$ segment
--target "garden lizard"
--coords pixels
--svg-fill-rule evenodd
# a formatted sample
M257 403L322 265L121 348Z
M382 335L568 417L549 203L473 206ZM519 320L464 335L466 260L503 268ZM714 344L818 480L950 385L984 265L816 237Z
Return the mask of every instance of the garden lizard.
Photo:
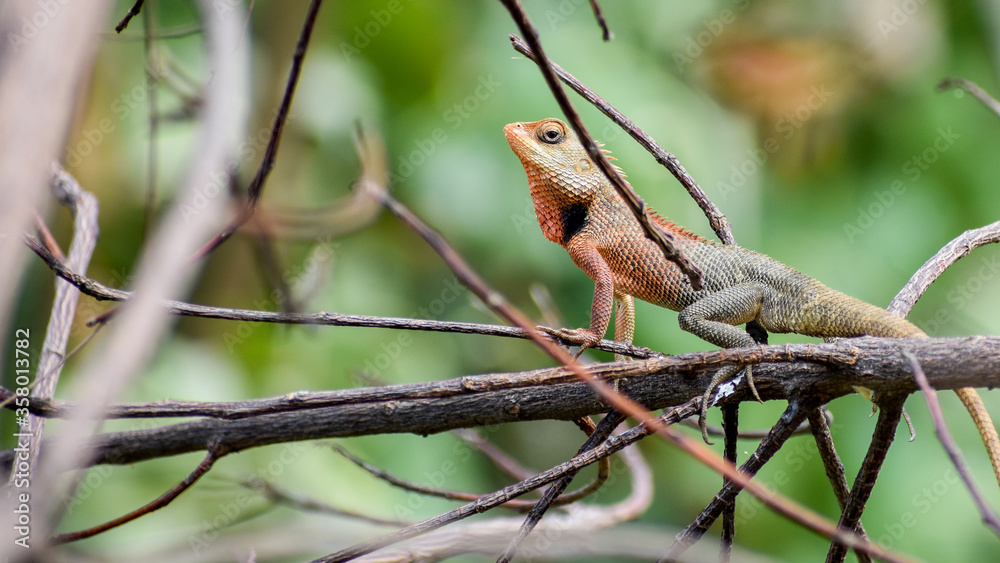
M528 123L512 123L505 126L504 135L526 171L535 211L544 236L565 248L576 265L595 282L589 328L556 331L557 335L587 347L604 337L615 305L615 340L631 342L634 333L634 297L678 312L680 328L723 348L756 346L754 339L738 326L754 320L768 332L795 333L822 338L868 336L908 338L927 336L918 327L888 311L829 288L822 283L767 256L741 247L724 245L692 233L657 215L653 215L660 226L673 234L676 248L704 273L703 289L695 290L677 266L666 259L658 245L647 237L637 219L600 169L591 160L573 131L563 122L555 118ZM977 426L1000 483L1000 439L980 397L973 388L955 389ZM737 374L738 366L728 366L717 372L704 396L701 416L703 436L708 441L703 419L715 386ZM755 396L750 367L745 373Z

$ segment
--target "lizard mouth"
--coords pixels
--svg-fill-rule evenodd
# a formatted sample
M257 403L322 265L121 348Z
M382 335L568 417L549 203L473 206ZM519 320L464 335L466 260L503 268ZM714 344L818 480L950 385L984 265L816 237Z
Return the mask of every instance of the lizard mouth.
M504 134L508 143L521 160L525 163L525 159L521 154L529 151L534 152L532 144L529 140L529 133L523 122L508 123L504 128Z
M526 136L527 132L523 122L516 122L505 125L504 130L504 134L509 143L513 143L515 138ZM524 140L518 139L521 144Z

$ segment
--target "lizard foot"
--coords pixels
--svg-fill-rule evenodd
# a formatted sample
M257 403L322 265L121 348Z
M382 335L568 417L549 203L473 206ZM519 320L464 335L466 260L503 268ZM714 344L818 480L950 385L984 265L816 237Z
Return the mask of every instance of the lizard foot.
M585 350L601 341L601 336L596 334L585 328L571 329L554 329L538 325L537 329L561 340L579 344L580 348L574 357L579 358Z
M739 366L730 365L724 367L717 372L710 383L708 388L702 397L702 401L699 419L699 425L701 429L703 440L710 445L715 444L708 438L707 423L707 412L716 389L720 384L733 378L740 370ZM758 402L763 402L760 397L755 387L752 376L752 370L751 366L747 366L743 371L745 372L751 392Z

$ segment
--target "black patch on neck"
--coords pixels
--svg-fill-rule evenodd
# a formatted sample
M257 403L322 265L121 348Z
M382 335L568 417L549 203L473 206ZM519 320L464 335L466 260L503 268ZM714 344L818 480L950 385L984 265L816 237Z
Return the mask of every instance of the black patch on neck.
M564 244L568 243L587 223L588 219L587 211L588 207L583 203L577 203L568 206L562 209L560 216L562 224L562 236Z

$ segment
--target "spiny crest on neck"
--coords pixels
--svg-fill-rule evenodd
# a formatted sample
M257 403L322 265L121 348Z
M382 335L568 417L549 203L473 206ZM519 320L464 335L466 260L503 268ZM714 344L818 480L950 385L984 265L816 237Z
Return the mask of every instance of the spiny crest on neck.
M654 222L660 225L675 235L695 241L705 241L706 239L700 235L690 231L679 225L675 222L664 217L654 210L650 208L650 215Z

